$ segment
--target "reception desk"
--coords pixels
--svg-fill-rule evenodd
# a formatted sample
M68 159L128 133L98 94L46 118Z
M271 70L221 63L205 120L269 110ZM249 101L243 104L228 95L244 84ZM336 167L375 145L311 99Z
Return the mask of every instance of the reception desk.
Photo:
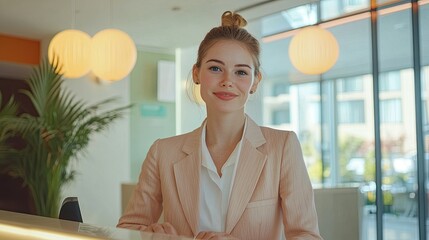
M193 239L191 238L181 237L162 234L155 234L132 230L110 227L104 227L52 218L43 217L6 211L0 210L0 239L15 240L83 240L106 239L129 240L144 240L148 239L155 240L182 240Z

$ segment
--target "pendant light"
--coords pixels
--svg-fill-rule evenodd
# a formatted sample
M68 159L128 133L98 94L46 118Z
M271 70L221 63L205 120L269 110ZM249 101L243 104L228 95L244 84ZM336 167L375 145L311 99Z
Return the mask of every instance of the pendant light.
M77 30L70 29L61 32L55 35L51 41L48 50L48 58L51 64L58 63L60 67L60 72L64 77L69 78L78 78L86 74L90 71L91 49L91 39L89 35L81 31Z
M61 67L60 73L67 78L78 78L86 74L91 70L99 79L111 81L116 81L125 78L131 71L135 64L137 56L137 51L134 41L123 31L116 29L106 29L101 31L94 35L92 39L88 34L78 30L72 29L68 29L59 33L52 39L48 48L48 57L51 64L58 63ZM73 2L73 13L74 19L75 9L75 0ZM110 15L110 0L109 2L109 17ZM73 29L75 19L73 20Z
M78 78L86 74L90 71L91 57L91 38L87 33L73 29L75 24L75 3L73 0L73 14L72 29L65 30L55 35L51 41L48 48L48 58L51 64L59 64L60 68L60 73L67 78Z
M337 41L332 33L318 26L310 26L302 29L292 38L289 47L289 55L291 62L296 69L305 74L321 74L333 67L337 60L339 55L339 47Z
M110 81L116 81L125 78L132 70L135 64L137 56L137 50L134 42L128 34L118 29L109 28L101 31L95 34L92 39L92 54L91 67L94 74L96 76L100 79ZM109 0L108 3L109 25L112 25L111 16L112 16L111 9L111 0Z
M106 29L96 33L92 39L92 58L91 65L93 73L99 78L103 80L114 81L120 80L127 76L131 71L135 64L137 56L137 51L133 40L123 31L116 29Z

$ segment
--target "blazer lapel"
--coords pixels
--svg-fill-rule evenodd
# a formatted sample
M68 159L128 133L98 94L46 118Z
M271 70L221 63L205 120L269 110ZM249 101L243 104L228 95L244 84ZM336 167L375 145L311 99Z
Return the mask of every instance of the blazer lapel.
M257 184L258 180L266 161L267 155L259 151L257 148L258 147L265 143L265 139L259 127L249 118L247 118L247 126L245 135L242 143L242 147L240 157L232 190L226 219L226 232L230 234L232 230L237 223L244 211L252 195Z
M183 151L188 155L174 164L174 175L175 177L177 190L182 208L188 223L194 235L196 235L198 230L199 213L198 209L199 203L199 184L201 160L201 144L200 140L201 136L201 128L199 128L190 134L190 137L186 139L186 141L183 147Z

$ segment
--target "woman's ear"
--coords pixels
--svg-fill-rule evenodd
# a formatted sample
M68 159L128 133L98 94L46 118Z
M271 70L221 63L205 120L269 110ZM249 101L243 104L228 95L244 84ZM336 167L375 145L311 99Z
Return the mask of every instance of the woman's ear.
M199 84L199 77L198 75L199 69L194 63L192 70L192 75L193 81L195 84Z
M262 76L260 72L258 72L255 76L254 82L251 88L250 92L252 93L256 92L259 82L262 80Z

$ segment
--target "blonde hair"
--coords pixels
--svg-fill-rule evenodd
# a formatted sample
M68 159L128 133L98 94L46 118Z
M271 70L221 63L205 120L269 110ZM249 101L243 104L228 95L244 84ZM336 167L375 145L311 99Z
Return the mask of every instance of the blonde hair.
M227 26L242 28L246 26L247 25L247 21L240 15L236 13L234 13L230 11L227 11L223 13L221 17L221 26Z
M255 38L243 28L247 25L247 22L240 14L229 11L227 11L222 14L221 21L221 26L216 27L212 29L208 32L203 40L200 44L198 51L197 62L196 60L195 66L199 68L201 66L201 62L207 52L214 44L220 40L233 40L237 41L241 43L247 48L253 59L254 63L255 71L255 75L259 74L260 70L260 62L259 58L260 54L260 48L258 40Z

